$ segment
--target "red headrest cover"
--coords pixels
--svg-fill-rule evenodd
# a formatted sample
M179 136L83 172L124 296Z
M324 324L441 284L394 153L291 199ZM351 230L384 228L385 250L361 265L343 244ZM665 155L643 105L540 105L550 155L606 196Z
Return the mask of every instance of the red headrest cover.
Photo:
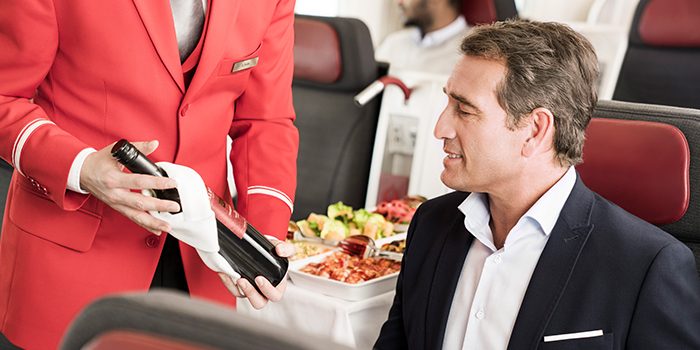
M688 143L683 133L677 128L668 124L654 122L597 118L593 118L586 132L583 156L583 163L576 167L584 183L595 192L633 214L651 223L659 225L672 223L682 218L688 208L690 196L689 179L689 165L690 157Z
M296 18L294 26L295 31L294 54L294 78L302 79L318 83L335 83L340 77L342 72L341 65L341 56L339 39L336 31L332 26L327 23L300 18Z
M462 13L466 20L470 25L487 24L495 22L497 19L497 15L494 0L462 0Z
M687 47L700 47L700 30L697 29L700 24L700 1L694 0L649 0L646 6L640 16L638 29L641 40L646 44L658 46Z

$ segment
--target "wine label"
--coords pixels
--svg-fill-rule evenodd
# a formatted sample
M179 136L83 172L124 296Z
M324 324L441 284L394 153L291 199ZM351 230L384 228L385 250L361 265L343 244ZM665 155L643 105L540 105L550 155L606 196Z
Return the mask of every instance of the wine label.
M211 189L207 188L207 193L210 201L211 207L215 214L216 219L231 230L235 235L242 239L243 238L247 228L247 224L246 219L242 216L223 200L214 193Z

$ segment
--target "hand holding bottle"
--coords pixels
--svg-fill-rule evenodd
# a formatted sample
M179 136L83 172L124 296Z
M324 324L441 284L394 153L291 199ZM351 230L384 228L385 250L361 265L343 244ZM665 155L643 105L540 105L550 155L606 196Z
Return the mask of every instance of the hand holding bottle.
M122 171L123 166L118 163L112 156L110 152L114 143L88 156L82 166L80 176L80 187L88 192L145 229L157 235L171 230L169 224L150 215L147 211L157 211L176 212L181 209L176 202L146 196L140 193L132 192L131 189L168 189L175 188L177 182L166 177L159 177L148 175L126 173ZM137 142L133 144L145 154L151 154L158 146L158 141Z
M234 281L227 274L219 273L223 283L232 294L239 298L247 298L251 304L256 309L262 309L269 301L276 302L281 299L286 289L287 282L285 279L275 287L268 280L261 276L258 276L255 281L260 292L245 278L240 278ZM289 243L277 240L271 241L275 246L276 253L281 257L289 258L295 254L295 246Z
M167 162L153 163L136 147L125 140L120 140L111 149L111 155L133 173L148 174L158 177L173 177L179 180L177 188L164 190L153 190L153 195L159 198L171 200L181 204L181 210L173 213L151 212L156 218L169 222L173 229L169 233L181 241L195 248L200 257L209 268L220 274L225 285L234 295L248 297L254 307L261 308L270 300L279 300L286 287L285 277L288 266L287 257L294 254L294 246L266 238L226 202L205 185L202 178L192 168Z

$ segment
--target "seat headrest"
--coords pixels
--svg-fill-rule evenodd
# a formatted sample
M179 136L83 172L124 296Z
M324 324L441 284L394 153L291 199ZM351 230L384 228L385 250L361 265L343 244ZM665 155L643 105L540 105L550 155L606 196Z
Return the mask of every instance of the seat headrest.
M470 25L487 24L495 22L497 18L496 8L493 0L462 0L462 13L466 20Z
M583 153L583 163L576 167L584 183L595 192L633 214L653 224L660 225L669 224L680 220L686 213L690 199L689 167L690 155L688 143L682 131L674 126L662 123L645 121L593 118L587 130Z
M481 24L489 24L494 22L517 17L517 10L514 0L462 0L462 14L469 25L474 26Z
M642 0L639 4L636 11L631 35L631 42L646 45L668 47L700 47L700 33L697 29L700 18L700 1L694 0Z
M297 15L295 19L294 66L294 84L331 90L344 91L359 91L371 83L377 77L378 66L375 60L371 36L366 25L358 19L337 17L321 17Z

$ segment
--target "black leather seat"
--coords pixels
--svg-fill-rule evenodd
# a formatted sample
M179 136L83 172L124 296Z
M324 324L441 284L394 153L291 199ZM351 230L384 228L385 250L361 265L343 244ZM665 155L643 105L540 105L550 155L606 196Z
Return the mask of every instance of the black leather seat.
M255 350L262 349L348 349L329 341L267 324L259 320L249 318L219 305L201 300L190 298L186 295L176 292L162 290L148 293L137 293L108 296L91 303L73 321L66 333L60 347L64 350L77 350L81 349L104 350L122 349L137 350L170 349L184 350L243 349Z
M353 96L385 73L375 60L371 37L368 29L364 23L354 18L297 16L295 23L295 71L293 83L293 97L297 117L296 122L300 135L298 166L298 181L293 219L306 218L310 212L325 213L329 204L340 201L355 207L363 207L365 199L381 99L376 98L360 108L353 103Z
M700 0L641 0L638 4L630 31L628 48L622 65L613 99L617 100L693 108L700 108L700 33L697 29L700 18Z

